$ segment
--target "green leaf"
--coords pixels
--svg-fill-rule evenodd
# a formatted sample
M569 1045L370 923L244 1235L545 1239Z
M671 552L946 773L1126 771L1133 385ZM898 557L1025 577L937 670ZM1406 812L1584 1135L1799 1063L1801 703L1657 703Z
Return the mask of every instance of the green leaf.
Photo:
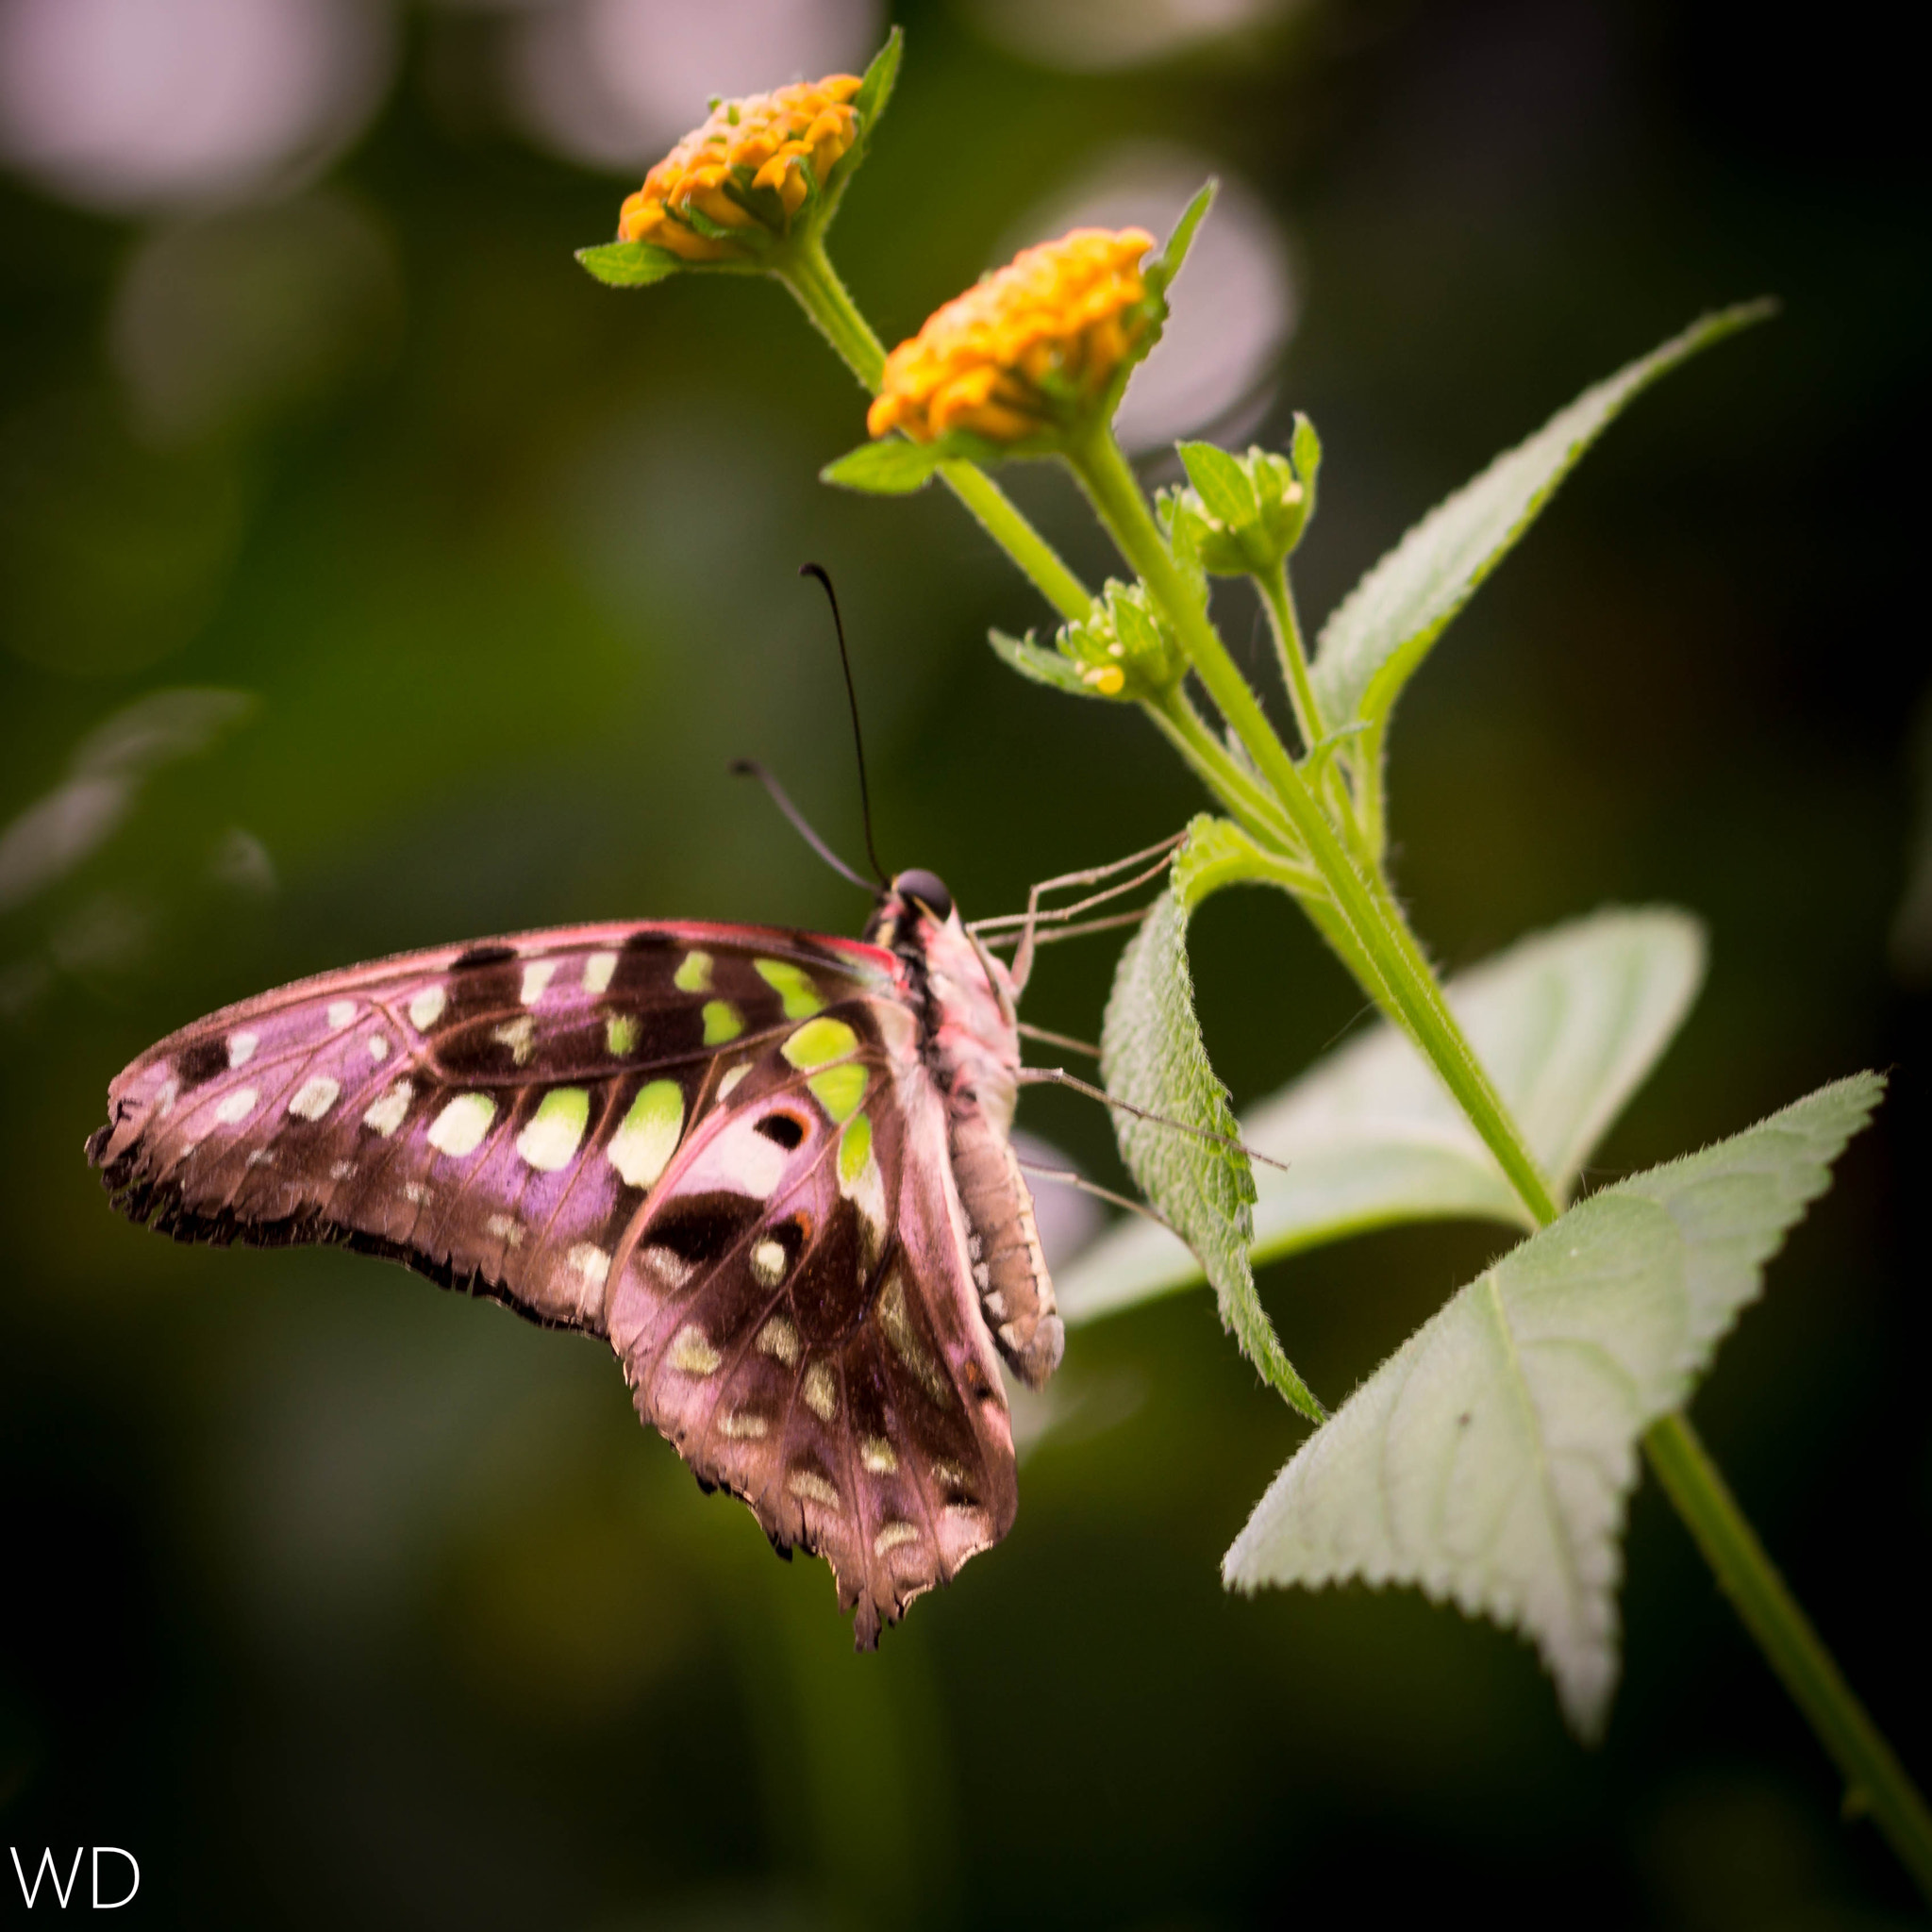
M1703 979L1704 947L1700 925L1681 911L1604 911L1530 939L1448 983L1447 1001L1554 1186L1567 1194L1595 1146L1676 1032ZM1249 1112L1241 1131L1248 1145L1289 1167L1257 1169L1253 1258L1257 1263L1378 1226L1421 1219L1474 1218L1528 1227L1528 1217L1491 1155L1407 1037L1383 1024ZM1103 1315L1201 1280L1195 1257L1164 1230L1136 1219L1117 1225L1057 1274L1058 1300L1068 1323Z
M894 25L886 42L867 68L851 104L858 117L858 133L851 148L834 164L816 223L821 233L829 225L846 191L867 155L877 122L887 107L895 86L903 53L903 29Z
M616 242L577 249L575 258L597 279L613 287L646 287L683 271L689 265L669 251L651 243Z
M1196 231L1218 192L1218 180L1210 178L1196 193L1185 208L1159 253L1148 266L1144 275L1144 283L1158 293L1163 293L1181 270Z
M1314 425L1305 414L1295 414L1290 453L1293 468L1306 489L1312 491L1322 459L1322 445Z
M1260 513L1252 480L1239 459L1210 443L1192 441L1175 445L1191 480L1208 513L1232 531L1256 523Z
M1570 470L1620 410L1650 383L1700 350L1771 313L1771 304L1760 302L1732 308L1703 318L1670 341L1595 386L1429 513L1374 565L1330 616L1322 632L1313 676L1324 714L1331 724L1382 719L1441 631L1542 509Z
M1410 1584L1530 1638L1555 1679L1568 1721L1585 1738L1600 1734L1618 1671L1615 1589L1622 1568L1621 1534L1642 1430L1685 1404L1740 1310L1759 1294L1763 1267L1829 1180L1829 1165L1880 1100L1883 1079L1865 1073L1828 1086L1733 1139L1593 1194L1469 1285L1405 1343L1289 1461L1224 1559L1224 1582L1241 1590L1349 1581Z
M1239 826L1229 820L1199 816L1191 824L1189 840L1177 854L1172 869L1173 889L1191 914L1209 895L1235 884L1249 882L1266 874L1272 863Z
M1021 641L993 628L988 638L998 657L1023 676L1036 683L1089 698L1097 698L1101 695L1083 681L1076 666L1057 651L1036 644L1030 637Z
M1303 1414L1319 1421L1324 1412L1291 1364L1256 1293L1248 1258L1254 1183L1247 1156L1231 1141L1237 1131L1225 1090L1212 1073L1195 1016L1186 951L1187 906L1173 888L1163 893L1122 956L1102 1027L1103 1073L1109 1094L1161 1118L1150 1121L1117 1112L1116 1130L1124 1158L1144 1195L1185 1238L1215 1287L1223 1322L1270 1383ZM1204 819L1191 828L1191 838L1213 824Z
M850 104L859 117L866 137L888 104L895 86L903 56L904 37L903 27L894 25L884 43L866 69L859 89Z
M862 491L884 494L910 493L924 487L947 458L947 453L935 443L917 443L897 436L862 444L825 467L820 472L822 481Z

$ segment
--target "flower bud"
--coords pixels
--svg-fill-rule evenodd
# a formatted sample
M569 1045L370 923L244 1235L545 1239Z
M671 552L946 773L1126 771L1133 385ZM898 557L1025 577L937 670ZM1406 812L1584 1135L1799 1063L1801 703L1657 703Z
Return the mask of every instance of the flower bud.
M799 216L823 198L862 130L861 116L851 104L863 84L856 75L837 75L741 98L716 101L706 123L684 137L648 174L641 188L624 202L620 216L619 242L650 244L690 263L755 260L776 242L789 238Z
M1254 448L1240 458L1205 442L1178 446L1192 486L1162 492L1158 507L1177 557L1187 555L1211 575L1235 575L1272 572L1294 549L1313 510L1321 445L1306 417L1297 416L1290 455L1284 456Z
M1154 243L1147 232L1133 227L1119 232L1085 228L1021 252L1013 261L933 313L916 336L899 344L887 358L881 389L868 414L868 429L875 439L899 429L916 442L928 442L956 430L996 443L1024 443L1074 426L1110 399L1158 318L1159 295L1149 289L1140 264Z
M1155 608L1144 587L1109 579L1086 619L1061 626L1055 641L1058 653L1075 668L1082 686L1102 697L1137 699L1155 696L1170 689L1186 671L1186 658Z

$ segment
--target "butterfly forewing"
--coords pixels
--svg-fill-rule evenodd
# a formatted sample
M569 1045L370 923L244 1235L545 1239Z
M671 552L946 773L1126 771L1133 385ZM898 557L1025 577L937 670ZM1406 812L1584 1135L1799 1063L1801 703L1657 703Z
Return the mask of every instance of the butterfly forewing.
M825 1553L864 1644L913 1597L1005 1533L1015 1506L1012 1445L997 1370L974 1298L941 1098L919 1058L915 1011L891 955L856 943L752 928L665 924L573 929L397 958L248 1000L158 1043L112 1083L109 1124L89 1146L125 1212L186 1240L343 1242L384 1254L543 1322L609 1336L645 1417L668 1435L701 1477L744 1496L775 1543Z

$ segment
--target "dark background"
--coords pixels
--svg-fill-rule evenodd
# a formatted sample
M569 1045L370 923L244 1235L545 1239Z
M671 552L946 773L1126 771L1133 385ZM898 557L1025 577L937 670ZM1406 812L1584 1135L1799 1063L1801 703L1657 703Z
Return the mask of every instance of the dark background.
M508 17L458 7L404 14L381 106L323 178L219 212L85 210L28 168L0 180L0 821L60 787L85 734L144 693L187 686L251 692L257 708L201 755L158 766L113 836L0 904L0 1165L9 1252L0 1296L0 1835L23 1850L111 1842L142 1860L142 1923L589 1927L1038 1924L1200 1928L1401 1912L1703 1928L1905 1924L1913 1899L1647 1482L1626 1544L1626 1674L1601 1749L1576 1746L1528 1649L1407 1592L1227 1597L1217 1560L1301 1433L1189 1294L1073 1334L1068 1422L1026 1458L1016 1531L859 1659L820 1564L775 1564L745 1511L698 1494L601 1353L348 1256L180 1251L115 1219L80 1156L110 1074L159 1033L264 985L404 947L580 918L689 915L855 929L865 908L724 765L766 757L838 844L858 842L841 696L805 557L834 569L853 635L887 862L939 868L970 912L1016 908L1030 880L1165 835L1195 799L1139 719L1018 684L982 643L1044 614L953 504L837 496L813 473L861 434L860 397L774 288L701 278L623 298L592 286L568 251L608 233L627 179L545 158L508 125L486 78ZM1925 1007L1910 918L1888 945L1914 863L1913 721L1921 698L1925 167L1920 82L1875 8L1839 8L1788 37L1759 8L1560 4L1303 6L1248 37L1098 75L1024 59L963 6L909 5L904 84L835 237L838 258L889 342L986 266L1030 206L1119 141L1158 136L1246 179L1284 233L1302 318L1272 378L1264 441L1306 408L1329 452L1298 589L1317 617L1416 514L1581 388L1713 304L1774 291L1785 312L1643 398L1443 644L1406 702L1394 741L1399 876L1422 933L1452 968L1599 903L1674 902L1709 922L1714 964L1688 1029L1599 1157L1607 1174L1700 1145L1859 1065L1890 1069L1893 1092L1725 1349L1694 1413L1763 1537L1909 1765L1932 1772L1924 1583L1932 1478L1924 1394ZM1218 900L1196 928L1204 1024L1239 1103L1272 1091L1358 1020L1359 1000L1281 901ZM1274 1267L1262 1286L1313 1386L1337 1398L1498 1248L1491 1228L1384 1234ZM1091 1035L1114 952L1107 940L1048 956L1029 1016ZM1110 1175L1105 1121L1060 1094L1027 1099L1026 1122ZM1107 558L1053 477L1015 485L1092 575ZM139 275L190 294L169 335Z

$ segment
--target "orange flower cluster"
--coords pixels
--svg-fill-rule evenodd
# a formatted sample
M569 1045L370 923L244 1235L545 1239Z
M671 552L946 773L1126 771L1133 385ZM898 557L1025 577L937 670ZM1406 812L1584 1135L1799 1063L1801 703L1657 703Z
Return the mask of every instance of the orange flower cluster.
M691 262L746 257L751 251L738 242L700 231L692 213L717 228L743 230L763 227L781 233L810 192L804 165L808 164L822 189L831 169L850 150L859 131L858 115L848 104L862 85L857 76L837 74L816 82L801 82L763 94L719 102L702 125L685 136L648 174L641 188L623 203L618 239L654 243ZM754 211L759 190L774 192L783 213L774 223Z
M887 360L880 392L870 408L867 428L876 438L899 428L915 441L928 441L955 428L998 441L1015 441L1048 428L1100 392L1138 344L1149 323L1140 262L1155 243L1149 233L1130 227L1121 231L1084 228L1021 252L1012 262L934 312L915 337L897 345Z

